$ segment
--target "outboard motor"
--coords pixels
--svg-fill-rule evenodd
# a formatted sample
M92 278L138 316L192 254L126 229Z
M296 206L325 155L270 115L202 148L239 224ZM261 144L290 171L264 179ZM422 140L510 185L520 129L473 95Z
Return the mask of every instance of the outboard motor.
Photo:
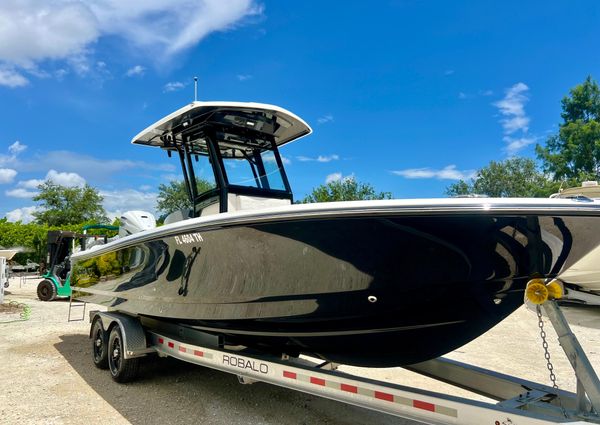
M150 213L142 211L127 211L120 217L119 236L120 238L146 230L152 229L156 227L156 221L154 216Z

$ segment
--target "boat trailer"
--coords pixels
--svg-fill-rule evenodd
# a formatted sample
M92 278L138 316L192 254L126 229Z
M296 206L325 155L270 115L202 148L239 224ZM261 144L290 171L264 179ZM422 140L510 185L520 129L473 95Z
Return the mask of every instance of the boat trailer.
M400 417L435 425L452 424L475 425L487 424L502 425L567 424L571 425L600 424L600 382L586 355L577 341L555 300L547 299L541 306L558 334L560 343L572 364L578 382L577 394L448 359L440 358L404 367L409 370L495 400L496 403L484 402L361 377L341 372L334 363L312 361L303 357L275 356L245 348L226 346L217 336L186 327L154 319L140 318L117 312L90 311L93 360L97 367L110 370L113 379L118 382L125 382L135 379L141 357L154 353L161 357L170 357L236 375L241 384L264 382Z

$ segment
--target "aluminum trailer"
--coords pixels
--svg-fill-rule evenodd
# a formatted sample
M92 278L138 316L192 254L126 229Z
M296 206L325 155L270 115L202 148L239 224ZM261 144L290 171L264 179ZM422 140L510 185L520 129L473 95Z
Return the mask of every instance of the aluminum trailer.
M600 424L598 412L597 378L593 370L586 369L587 358L582 350L572 349L574 335L565 331L566 322L558 325L553 318L562 316L560 310L553 300L547 308L548 315L558 332L561 344L574 364L574 370L578 380L577 394L466 364L441 358L409 366L407 369L494 399L496 403L478 401L365 378L337 371L337 365L282 355L270 355L241 347L229 347L223 344L220 337L185 327L152 319L136 317L117 312L90 312L93 361L97 367L108 368L115 382L125 382L135 379L140 359L150 354L173 357L191 363L208 367L236 375L241 384L263 382L430 424L498 425L571 424Z

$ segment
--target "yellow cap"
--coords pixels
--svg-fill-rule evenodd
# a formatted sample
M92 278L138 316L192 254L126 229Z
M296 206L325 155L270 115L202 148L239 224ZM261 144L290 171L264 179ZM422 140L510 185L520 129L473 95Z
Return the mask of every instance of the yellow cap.
M525 294L526 298L531 302L536 305L543 304L548 298L549 294L549 290L544 283L543 279L533 279L528 282L526 287Z
M563 297L563 286L558 280L554 279L545 286L548 290L550 299L559 299Z

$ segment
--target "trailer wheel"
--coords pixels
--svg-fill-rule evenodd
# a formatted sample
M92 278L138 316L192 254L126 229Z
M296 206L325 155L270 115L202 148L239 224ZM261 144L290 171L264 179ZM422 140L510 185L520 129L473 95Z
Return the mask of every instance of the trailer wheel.
M57 289L53 282L47 279L43 279L39 284L37 288L37 292L38 298L42 301L50 301L54 300L57 294Z
M101 320L97 318L94 322L92 326L91 334L92 342L92 351L93 361L95 366L100 369L108 369L108 334L103 328Z
M125 359L124 354L124 348L122 332L119 326L114 326L110 333L108 348L108 364L111 375L114 381L121 383L132 381L136 377L139 367L139 358Z

